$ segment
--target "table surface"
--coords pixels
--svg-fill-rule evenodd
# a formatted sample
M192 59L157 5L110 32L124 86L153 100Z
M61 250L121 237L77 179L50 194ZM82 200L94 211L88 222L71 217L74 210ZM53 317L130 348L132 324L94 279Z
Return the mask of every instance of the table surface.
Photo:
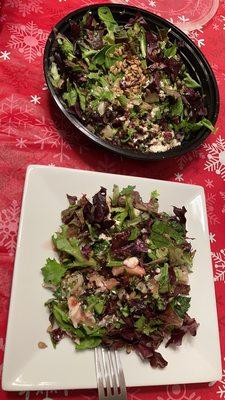
M225 2L221 0L217 13L206 26L188 34L201 49L212 66L219 85L221 104L220 113L217 124L218 129L216 134L211 136L199 149L176 159L168 161L149 163L124 159L98 148L87 139L76 133L73 148L64 139L71 133L71 127L52 103L45 83L42 68L43 49L49 32L54 24L69 12L81 6L96 2L91 0L3 0L0 12L0 190L0 356L0 374L2 367L12 274L25 172L28 164L39 164L60 166L147 177L201 185L205 188L217 302L218 309L223 368L224 374L221 381L207 384L136 388L128 388L128 400L210 400L225 399L225 298L224 294L225 284L225 130L224 126L225 110L225 66L224 62L225 48ZM62 399L96 400L97 394L96 390L86 391L60 391L7 393L0 390L0 400L7 399L43 400ZM138 5L156 13L161 0L124 0L126 4Z

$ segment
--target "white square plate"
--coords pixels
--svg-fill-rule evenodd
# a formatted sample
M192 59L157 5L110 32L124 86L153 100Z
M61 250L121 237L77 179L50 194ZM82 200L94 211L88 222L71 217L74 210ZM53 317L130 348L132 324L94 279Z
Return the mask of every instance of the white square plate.
M163 370L151 368L148 363L143 363L136 354L121 354L127 386L155 385L213 381L221 378L221 364L217 317L205 202L203 187L142 178L60 168L39 166L30 166L27 170L18 238L12 289L3 372L3 390L35 390L85 388L95 388L96 383L93 351L76 352L71 341L64 339L54 350L46 330L48 324L48 313L43 303L50 297L50 292L42 287L42 276L40 270L48 257L54 257L50 237L60 226L60 211L67 207L66 193L78 195L85 193L90 196L96 193L101 185L107 188L110 194L114 183L120 186L134 185L146 201L151 191L155 189L160 193L160 210L171 212L173 205L186 207L188 236L196 238L193 245L197 250L194 260L194 272L190 277L192 299L190 313L200 324L196 338L185 336L182 347L175 349L160 347L162 354L168 361L168 366ZM49 347L42 350L38 348L38 341L44 341Z

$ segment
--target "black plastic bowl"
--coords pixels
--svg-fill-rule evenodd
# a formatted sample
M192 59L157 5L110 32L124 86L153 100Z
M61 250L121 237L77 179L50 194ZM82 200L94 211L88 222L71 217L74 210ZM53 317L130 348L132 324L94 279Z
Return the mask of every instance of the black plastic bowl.
M55 30L66 34L69 27L69 20L80 20L89 9L95 16L99 6L105 6L109 7L115 18L120 24L124 24L139 11L142 14L148 23L150 29L154 31L157 27L171 29L169 36L171 41L181 41L185 44L180 50L181 56L191 76L201 84L202 95L204 96L205 107L207 108L208 112L207 118L215 125L219 110L219 95L216 80L213 72L205 57L197 47L182 31L166 20L156 15L139 8L118 4L99 4L82 8L70 13L57 23L50 34L45 47L44 56L44 68L45 78L49 89L56 103L60 109L72 124L93 141L101 146L118 154L132 158L147 160L165 159L179 156L195 149L208 137L211 132L208 129L204 128L193 134L188 140L184 140L180 146L174 148L164 152L152 153L153 152L145 153L113 145L91 132L72 114L67 111L60 99L51 83L49 76L50 57L52 54L55 37Z

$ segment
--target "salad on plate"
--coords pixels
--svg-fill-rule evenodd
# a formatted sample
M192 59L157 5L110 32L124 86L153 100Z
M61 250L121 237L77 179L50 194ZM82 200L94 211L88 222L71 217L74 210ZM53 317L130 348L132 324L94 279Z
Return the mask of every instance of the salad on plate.
M174 206L171 214L159 211L158 196L157 191L153 191L148 202L144 202L134 186L128 186L122 189L114 184L112 196L108 197L106 189L102 187L93 197L91 202L85 194L79 199L75 196L68 195L69 207L61 212L62 224L59 230L52 237L53 246L57 253L57 259L48 259L42 270L44 286L52 291L52 296L45 304L49 311L50 324L48 330L54 347L66 336L70 337L78 351L101 346L117 349L125 348L128 353L134 350L153 367L163 368L168 364L158 349L163 341L166 346L181 346L184 335L189 334L195 337L198 325L195 319L187 315L191 300L190 296L189 275L192 269L193 258L195 253L187 237L185 207L179 208Z

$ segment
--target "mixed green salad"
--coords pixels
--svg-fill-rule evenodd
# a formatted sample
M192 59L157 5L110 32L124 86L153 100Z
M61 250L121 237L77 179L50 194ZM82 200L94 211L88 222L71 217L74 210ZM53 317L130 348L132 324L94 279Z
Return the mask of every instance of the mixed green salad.
M47 259L46 264L42 269L44 286L52 291L52 297L44 304L48 307L50 324L48 330L54 347L65 336L69 336L74 343L77 350L91 349L100 345L116 349L124 347L128 352L134 350L154 367L164 368L168 363L157 349L165 339L166 346L180 346L185 333L196 335L198 323L187 314L190 304L188 276L191 271L194 254L190 243L187 239L185 208L173 207L172 215L158 211L158 193L153 191L148 202L144 202L135 187L129 185L121 190L114 184L112 197L107 196L106 189L102 187L93 197L92 202L84 195L79 199L75 196L68 196L69 207L61 213L62 223L59 231L52 236L53 245L58 255L58 259Z
M180 55L180 50L184 44L177 42L171 42L167 30L152 31L142 15L137 13L134 18L130 18L125 25L120 25L114 18L108 7L99 7L96 16L88 11L78 23L70 19L70 24L65 34L56 32L55 39L50 60L49 76L52 84L70 113L74 113L89 130L114 145L124 147L143 152L162 152L180 145L182 141L203 127L211 130L215 129L207 118L207 111L205 107L200 85L189 73Z

